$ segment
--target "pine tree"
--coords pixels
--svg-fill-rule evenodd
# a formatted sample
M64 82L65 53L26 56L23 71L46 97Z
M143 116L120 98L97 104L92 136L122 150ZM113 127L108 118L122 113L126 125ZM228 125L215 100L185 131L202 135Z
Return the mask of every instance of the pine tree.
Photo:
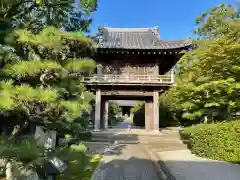
M49 156L43 153L42 148L39 148L35 142L29 141L19 140L29 128L34 128L37 124L51 130L56 130L59 134L70 133L75 135L83 129L87 121L86 117L91 111L91 102L93 99L93 94L85 89L82 79L84 75L90 74L95 67L95 62L90 58L94 52L93 42L81 33L70 33L59 30L53 27L47 27L38 34L34 34L26 29L18 30L11 35L11 38L17 40L12 42L13 49L2 46L2 60L0 74L1 79L0 84L0 114L2 121L2 128L10 138L0 140L0 157L6 159L9 165L16 165L17 161L18 168L22 167L34 168L37 161ZM12 174L7 171L10 177ZM26 151L33 152L27 154Z
M9 63L4 64L1 70L3 81L1 82L2 94L4 101L1 101L2 115L7 122L12 122L7 118L11 118L11 113L6 115L6 111L11 112L19 111L22 115L18 117L20 124L20 129L23 129L22 126L28 124L41 124L50 128L59 129L61 128L66 129L70 128L69 122L73 122L80 119L85 112L90 112L91 108L90 102L93 97L91 93L86 90L81 80L84 74L89 73L96 67L94 61L88 58L93 52L93 42L83 35L61 31L51 27L45 29L36 35L26 30L18 30L13 36L18 39L16 43L21 52L15 52L20 55L24 49L24 59L20 59Z
M81 0L80 7L78 8L74 6L75 1L51 1L34 0L30 1L18 0L1 0L0 5L0 97L0 115L2 122L0 129L7 137L1 135L0 142L0 157L7 160L13 166L12 162L17 162L18 166L33 168L36 162L49 156L43 153L43 149L37 145L35 141L22 140L23 135L27 133L37 125L45 126L48 129L57 130L58 133L71 133L75 135L83 129L83 131L87 122L86 116L91 110L91 102L93 98L93 94L86 90L82 81L83 76L89 74L95 67L95 63L91 58L94 54L94 43L83 34L88 28L91 22L90 13L96 10L97 6L97 1ZM74 33L65 31L79 31Z

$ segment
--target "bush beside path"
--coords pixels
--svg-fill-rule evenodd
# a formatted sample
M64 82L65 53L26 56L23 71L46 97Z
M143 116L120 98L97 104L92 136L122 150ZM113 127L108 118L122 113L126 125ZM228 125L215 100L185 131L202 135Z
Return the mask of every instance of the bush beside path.
M211 159L224 161L236 163L240 163L240 120L235 121L227 122L212 124L202 124L185 128L183 131L183 138L188 139L188 145L192 152L193 153L199 156Z

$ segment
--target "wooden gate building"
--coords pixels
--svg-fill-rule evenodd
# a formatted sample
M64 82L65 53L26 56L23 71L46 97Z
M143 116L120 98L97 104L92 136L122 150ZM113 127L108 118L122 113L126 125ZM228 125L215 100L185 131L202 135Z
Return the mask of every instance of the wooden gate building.
M86 86L92 89L96 92L96 98L94 111L95 117L94 124L95 130L104 129L108 127L108 100L141 100L145 101L145 129L149 131L159 131L159 94L163 92L173 85L174 87L174 75L172 69L173 67L182 55L191 48L191 44L189 41L179 40L173 41L161 39L159 34L158 27L148 28L114 28L100 27L97 36L98 43L97 48L96 58L98 65L96 73L93 75L84 79Z

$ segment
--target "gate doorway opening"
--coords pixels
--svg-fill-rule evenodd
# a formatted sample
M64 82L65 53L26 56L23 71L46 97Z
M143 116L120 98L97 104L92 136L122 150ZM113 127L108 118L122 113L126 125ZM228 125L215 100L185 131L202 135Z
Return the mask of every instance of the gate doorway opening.
M123 117L130 117L130 114L131 106L121 106L122 114Z

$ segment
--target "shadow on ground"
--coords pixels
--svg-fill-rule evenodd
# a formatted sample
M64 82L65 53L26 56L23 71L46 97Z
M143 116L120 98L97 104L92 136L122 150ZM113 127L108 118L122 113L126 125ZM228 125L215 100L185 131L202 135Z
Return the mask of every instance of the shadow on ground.
M126 180L162 180L164 179L161 172L157 170L157 166L153 164L159 163L160 167L170 180L176 180L174 179L181 180L239 180L240 174L240 166L235 164L231 164L224 162L217 162L183 161L168 161L164 162L159 160L158 162L147 159L132 157L125 160L113 160L109 162L104 163L98 171L96 171L96 176L91 180L117 180L121 179Z
M181 180L189 180L187 179L194 180L239 180L240 174L240 167L239 165L226 162L218 161L209 161L201 160L203 161L198 160L200 161L160 161L158 162L160 165L165 174L169 177L170 180L180 179Z
M185 154L184 156L178 152L187 150L186 145L179 142L180 138L176 137L178 133L171 134L171 133L166 136L160 135L158 138L157 135L149 136L139 136L139 134L128 132L130 131L123 131L119 134L119 130L112 130L107 132L100 132L93 135L97 137L108 138L114 140L115 144L113 143L111 148L105 152L105 161L96 172L94 178L91 180L117 180L121 179L126 180L162 180L162 172L167 175L170 180L239 180L240 174L240 167L239 165L226 162L210 160L199 158L191 161L191 157ZM135 141L141 141L141 144L134 144L121 143L124 139L126 142ZM160 159L156 155L151 155L151 149L157 150L154 152L159 152ZM147 145L148 149L140 148ZM160 168L163 171L159 171Z
M101 165L101 168L96 171L95 175L92 180L121 180L119 179L126 180L156 180L160 179L157 174L155 168L154 170L153 161L147 159L143 159L134 157L130 157L129 159L123 160L112 160Z

